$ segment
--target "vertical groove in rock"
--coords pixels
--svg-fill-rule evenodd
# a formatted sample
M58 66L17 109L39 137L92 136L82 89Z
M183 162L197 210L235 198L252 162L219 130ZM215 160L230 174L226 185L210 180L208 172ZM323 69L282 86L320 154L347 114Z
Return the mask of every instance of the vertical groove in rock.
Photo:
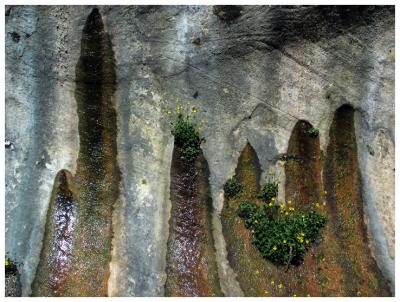
M252 243L252 235L245 227L242 220L237 214L237 210L242 200L249 200L257 203L257 195L260 190L260 186L261 168L257 154L253 147L248 142L239 157L237 167L235 171L235 176L244 186L244 190L239 197L228 200L225 198L224 206L221 212L221 219L223 232L226 243L228 258L230 265L237 276L237 279L245 296L266 296L266 287L270 280L265 277L269 268L268 263L262 258L260 253Z
M112 213L114 204L118 198L120 174L117 161L117 149L116 140L117 134L116 113L112 101L112 97L115 91L116 81L114 55L109 35L104 30L104 26L99 11L95 8L88 17L82 33L81 48L81 56L76 67L76 90L75 95L78 105L80 144L80 150L78 158L76 179L79 219L77 223L76 250L74 256L73 277L67 295L96 296L106 296L109 273L109 264L111 256L112 224Z
M117 162L117 150L116 139L117 135L116 114L112 101L116 83L114 56L110 39L104 28L101 16L96 7L90 14L83 29L81 44L81 55L76 66L76 87L75 96L78 107L80 146L76 174L73 180L73 191L76 202L63 195L57 195L56 209L61 206L66 215L77 212L73 223L73 229L69 229L72 225L70 222L52 222L50 216L45 238L42 262L44 269L39 266L38 277L35 288L34 295L67 296L106 296L109 273L109 263L111 259L112 219L113 207L118 197L120 174ZM68 237L68 245L74 248L67 251L68 261L64 263L61 258L54 258L57 251L63 249L58 247L58 237L65 241L62 236ZM58 228L68 229L65 233ZM60 188L64 187L62 181ZM68 269L64 268L68 263ZM44 292L41 288L47 288Z
M328 193L328 203L331 217L334 221L334 230L336 237L340 244L342 253L338 260L345 274L344 279L344 287L347 295L386 296L391 294L370 252L365 224L363 218L363 205L357 154L357 148L354 125L354 108L345 104L336 111L330 130L330 139L327 151L327 156L325 176L325 186Z
M167 277L165 291L167 296L222 296L219 283L214 244L212 234L211 214L212 210L212 202L208 180L209 176L208 164L202 153L195 159L186 159L175 145L173 153L171 168L171 204L170 233L168 242L167 261Z
M312 128L311 124L305 121L298 121L295 126L290 137L287 152L288 159L285 165L285 172L286 178L285 189L286 199L294 201L296 207L300 207L303 208L308 206L313 202L319 202L322 196L322 189L321 168L319 142L319 136L311 138L307 131Z
M35 280L34 280L32 288L34 296L62 296L65 290L66 280L71 264L73 249L73 237L76 219L76 202L72 193L71 187L72 176L69 171L61 170L56 177L47 216L43 246Z

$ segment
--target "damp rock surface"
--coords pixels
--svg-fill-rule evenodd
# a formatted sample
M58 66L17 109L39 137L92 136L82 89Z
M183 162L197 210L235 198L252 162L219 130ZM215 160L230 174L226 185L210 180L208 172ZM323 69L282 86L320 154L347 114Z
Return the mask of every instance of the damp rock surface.
M212 211L212 201L208 181L208 165L202 154L194 158L189 159L183 156L181 149L174 148L171 170L171 200L172 204L170 226L170 236L168 241L166 295L175 296L203 297L220 296L221 292L219 282L212 231L211 217Z
M366 235L372 256L394 294L394 57L394 6L243 6L232 11L222 11L210 6L98 6L104 28L94 30L106 44L88 40L89 45L82 50L82 33L94 6L7 6L5 20L5 107L6 137L15 147L5 148L6 205L5 222L5 250L22 265L20 273L22 296L30 295L45 243L46 222L56 175L63 169L70 171L76 183L77 210L103 218L100 223L95 219L86 225L76 224L89 251L98 251L96 258L89 252L75 262L89 270L92 264L101 266L101 274L88 273L85 281L77 277L75 286L87 295L134 296L164 296L165 292L169 222L171 214L170 173L173 150L173 138L164 115L166 109L174 106L176 98L192 100L204 120L202 149L209 166L209 181L212 200L212 228L219 282L223 294L236 296L246 294L229 262L226 241L223 235L220 215L223 207L223 184L234 175L239 156L248 141L258 155L263 177L270 166L280 172L281 180L278 198L285 198L285 166L277 158L287 153L292 130L301 119L319 129L320 148L326 156L330 128L337 109L347 103L354 108L354 128ZM92 63L81 52L92 51L103 62L90 75L81 67ZM82 99L100 99L104 110L97 114L90 101L84 107ZM103 88L93 89L97 84L100 77ZM102 284L92 292L91 283Z

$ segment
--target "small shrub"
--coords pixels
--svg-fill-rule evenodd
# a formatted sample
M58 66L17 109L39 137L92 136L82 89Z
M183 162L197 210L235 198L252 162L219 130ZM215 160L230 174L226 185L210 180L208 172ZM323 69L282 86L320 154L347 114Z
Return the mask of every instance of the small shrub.
M250 226L251 225L253 220L256 215L256 213L259 208L254 204L248 201L243 201L239 206L237 212L240 218L244 219L246 226Z
M224 186L224 192L225 196L229 199L234 197L243 191L244 185L234 177L233 177L227 181Z
M314 138L318 137L319 133L319 130L316 128L312 127L307 130L307 135L308 133L309 137Z
M253 242L261 253L263 257L279 265L297 265L303 262L304 255L312 244L319 238L321 228L326 224L326 217L314 211L308 213L300 212L287 215L269 215L268 211L273 211L277 213L276 208L282 207L277 206L269 207L265 206L261 208L247 201L240 204L238 210L238 214L244 221L246 227L252 230L254 237Z
M272 199L277 197L278 193L278 190L279 182L274 174L270 172L267 178L266 184L264 185L262 189L258 194L258 198L262 199L265 202L269 203Z
M197 124L193 119L184 106L181 103L176 109L177 114L175 120L170 123L172 127L171 132L175 139L175 143L177 147L181 149L183 155L187 158L194 158L200 154L201 150L200 146L204 139L200 137L199 128ZM197 109L193 107L191 113L197 112Z

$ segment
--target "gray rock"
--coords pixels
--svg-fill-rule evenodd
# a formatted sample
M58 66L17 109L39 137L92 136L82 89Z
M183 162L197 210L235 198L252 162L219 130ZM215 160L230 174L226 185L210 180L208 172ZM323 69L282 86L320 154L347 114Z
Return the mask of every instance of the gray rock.
M224 19L227 13L215 12L212 6L99 6L107 31L111 36L116 60L117 90L114 95L118 124L118 159L122 177L120 185L120 202L114 213L114 233L109 296L153 296L164 295L166 244L168 236L170 166L173 142L164 110L175 106L175 98L191 99L198 107L205 124L204 133L206 140L202 147L210 168L210 182L215 211L213 221L221 285L225 295L242 295L241 290L228 263L219 215L223 199L223 183L233 175L240 152L248 140L257 151L264 173L271 167L283 173L283 166L273 158L286 152L291 131L298 119L306 120L319 130L322 149L326 150L330 125L335 110L343 104L351 104L356 110L356 129L366 219L373 252L378 264L394 290L394 49L394 6L359 7L244 6L230 18ZM79 149L78 122L75 96L75 66L79 58L82 28L92 6L6 6L6 134L18 147L12 152L6 152L6 252L24 265L21 273L22 295L28 295L39 259L47 209L55 175L60 169L67 169L74 173ZM48 155L44 165L34 165L43 153ZM280 187L280 199L284 196L284 188Z

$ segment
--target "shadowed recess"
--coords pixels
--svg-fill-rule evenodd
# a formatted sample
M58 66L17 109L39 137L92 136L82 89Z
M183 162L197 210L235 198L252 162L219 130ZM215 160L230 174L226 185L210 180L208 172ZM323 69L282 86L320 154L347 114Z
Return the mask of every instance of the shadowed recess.
M170 234L168 242L167 263L167 278L165 289L167 296L222 296L219 283L211 223L212 202L209 185L209 171L207 162L202 153L194 159L189 159L183 156L179 148L174 146L171 169L171 183L170 190L172 205L170 223Z

